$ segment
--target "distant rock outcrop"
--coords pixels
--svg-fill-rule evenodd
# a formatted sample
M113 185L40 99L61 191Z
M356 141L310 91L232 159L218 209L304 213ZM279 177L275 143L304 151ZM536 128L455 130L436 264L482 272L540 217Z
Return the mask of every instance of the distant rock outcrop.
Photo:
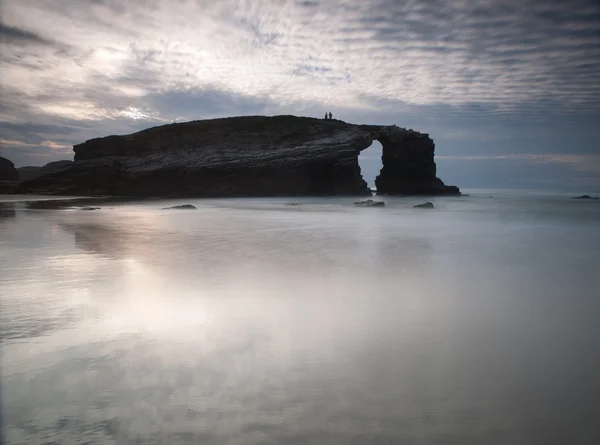
M459 194L458 187L446 186L436 176L433 142L428 135L394 126L353 125L341 121L285 116L251 116L188 122L155 127L129 135L94 139L74 146L75 162L60 170L23 183L18 190L24 193L135 196L191 196L202 197L372 195L362 176L357 155L378 139L383 145L383 168L377 179L378 194L418 194L422 195Z
M597 197L593 197L589 195L582 195L580 196L571 198L574 199L591 200L596 200L600 199Z
M18 168L19 180L22 181L26 181L30 180L35 179L42 175L41 171L42 167L36 166L26 166Z
M385 203L381 201L377 201L369 199L368 200L362 201L354 202L354 206L361 207L385 207Z
M35 179L41 176L48 174L53 174L71 166L73 163L73 161L67 160L57 161L51 162L41 167L35 166L29 166L21 167L17 169L19 173L19 180L23 182Z
M194 210L198 209L193 205L189 204L185 204L183 205L177 205L169 207L163 208L163 210L177 209L190 210Z
M415 205L412 207L415 208L432 209L434 208L434 207L433 203L429 202L424 202L426 203Z
M67 160L61 160L52 162L51 162L41 167L41 174L43 175L50 174L54 174L68 168L73 165L73 161Z

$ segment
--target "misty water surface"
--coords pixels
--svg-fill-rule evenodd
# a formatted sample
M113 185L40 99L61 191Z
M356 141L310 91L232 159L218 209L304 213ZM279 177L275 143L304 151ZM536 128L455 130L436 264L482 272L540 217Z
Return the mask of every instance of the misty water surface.
M0 207L0 306L2 416L4 440L10 444L418 444L598 444L600 440L600 204L553 196L473 192L470 197L434 199L435 210L412 209L419 199L385 198L387 208L352 208L352 198L288 200L280 199L99 202L100 210L87 211L21 202L16 199ZM198 206L196 211L160 210L184 202Z

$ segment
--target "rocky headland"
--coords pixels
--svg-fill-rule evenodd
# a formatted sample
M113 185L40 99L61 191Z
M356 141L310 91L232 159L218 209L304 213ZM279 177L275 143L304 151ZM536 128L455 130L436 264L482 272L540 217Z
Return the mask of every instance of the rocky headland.
M358 165L358 154L377 140L381 142L383 167L376 179L378 195L459 195L459 188L447 186L437 177L434 156L435 145L429 135L395 126L355 125L336 120L328 120L291 116L249 116L176 123L147 129L133 134L92 139L74 146L74 163L65 163L32 179L21 183L17 191L23 193L74 195L99 195L157 197L311 196L346 195L371 195Z

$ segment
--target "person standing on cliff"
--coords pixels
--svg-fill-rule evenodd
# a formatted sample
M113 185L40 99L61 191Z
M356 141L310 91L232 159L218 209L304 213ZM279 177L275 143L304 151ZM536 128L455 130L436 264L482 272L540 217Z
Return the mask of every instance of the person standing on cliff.
M326 111L324 119L327 120L328 118L328 114Z
M330 121L332 118L332 114L333 113L329 112L329 117L328 117Z

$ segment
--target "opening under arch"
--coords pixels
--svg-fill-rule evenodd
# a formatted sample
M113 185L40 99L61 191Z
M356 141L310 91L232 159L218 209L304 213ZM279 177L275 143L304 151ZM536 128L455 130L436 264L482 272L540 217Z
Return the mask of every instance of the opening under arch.
M359 153L358 160L359 165L363 179L367 182L368 186L373 190L375 189L375 178L380 173L382 166L382 146L380 142L375 139L370 146L361 152Z

